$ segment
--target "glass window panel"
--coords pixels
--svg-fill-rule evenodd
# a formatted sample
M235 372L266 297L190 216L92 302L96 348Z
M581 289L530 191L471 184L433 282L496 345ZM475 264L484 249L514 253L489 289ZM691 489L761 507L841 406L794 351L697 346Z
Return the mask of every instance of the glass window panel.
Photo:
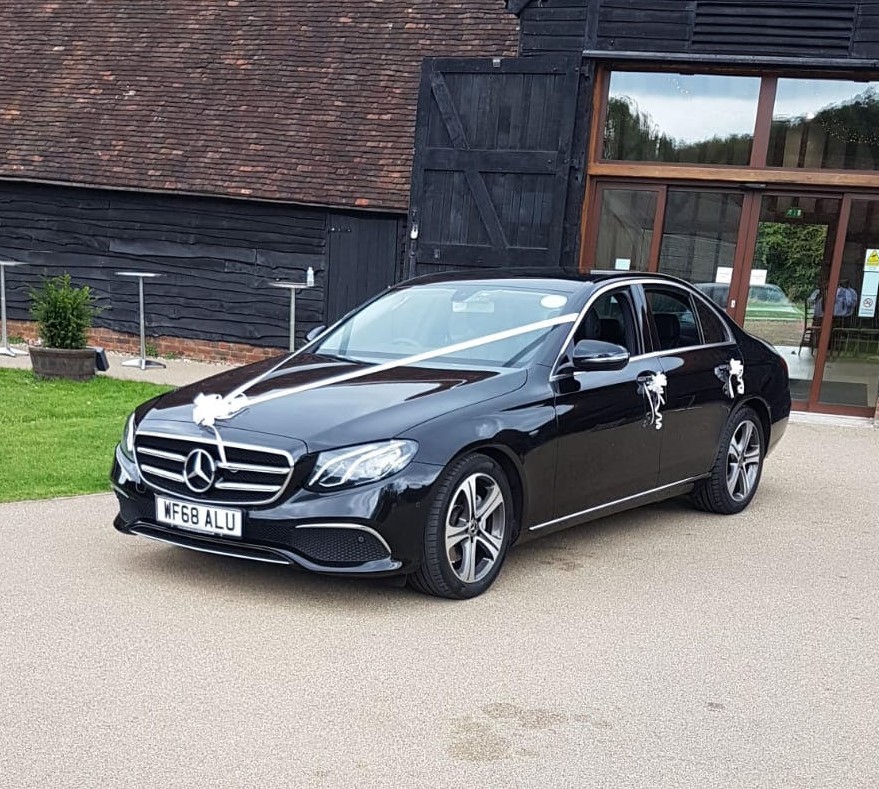
M597 249L593 268L646 271L648 267L658 195L656 191L629 189L603 189L600 194L601 206Z
M640 353L635 325L634 312L628 288L627 289L607 293L599 297L578 326L574 335L574 342L589 339L595 339L624 346L632 355Z
M685 293L646 286L645 295L650 306L655 330L662 350L697 346L703 343L699 331L699 326L694 313L690 297Z
M682 189L669 189L659 264L660 272L677 276L695 284L721 307L726 307L743 202L742 194Z
M762 197L744 325L746 330L770 342L788 362L792 398L798 401L808 401L818 355L822 318L815 310L816 296L829 275L841 204L838 198L770 194Z
M696 307L702 329L704 342L707 344L715 344L724 343L729 341L728 333L721 320L711 309L708 305L697 299L695 299Z
M819 397L820 403L873 409L877 401L877 381L879 377L879 312L876 305L879 294L879 200L854 200L845 241L838 288L832 300L827 297L825 280L819 282L815 303L820 304L824 322L829 320L830 304L833 304L833 326Z
M767 162L769 166L797 168L818 168L872 170L879 169L879 82L860 82L783 78L778 80Z
M604 141L603 158L611 160L650 161L723 165L748 165L750 160L761 78L718 75L687 75L664 73L614 72L611 76Z

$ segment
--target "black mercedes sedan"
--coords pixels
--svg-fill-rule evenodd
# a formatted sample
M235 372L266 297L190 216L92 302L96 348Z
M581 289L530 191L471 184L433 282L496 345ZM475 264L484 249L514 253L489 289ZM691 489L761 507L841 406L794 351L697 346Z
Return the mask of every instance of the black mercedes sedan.
M672 277L627 272L559 273L480 272L419 278L390 289L320 333L298 352L226 372L144 403L129 417L110 472L120 508L116 529L189 549L343 575L404 575L417 590L448 598L469 598L484 592L495 580L511 545L629 508L684 494L706 513L734 514L745 508L756 494L765 458L785 432L791 404L786 363L767 343L744 332L697 289Z

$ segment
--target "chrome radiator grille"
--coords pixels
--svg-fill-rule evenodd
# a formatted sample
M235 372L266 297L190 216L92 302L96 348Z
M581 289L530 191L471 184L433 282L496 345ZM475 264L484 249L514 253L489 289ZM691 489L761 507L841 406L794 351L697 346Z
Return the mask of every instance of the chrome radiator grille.
M223 454L214 440L192 438L145 432L135 436L135 455L138 468L144 481L151 487L162 492L189 499L220 504L254 505L271 503L282 494L293 472L293 459L288 453L263 447L223 442Z

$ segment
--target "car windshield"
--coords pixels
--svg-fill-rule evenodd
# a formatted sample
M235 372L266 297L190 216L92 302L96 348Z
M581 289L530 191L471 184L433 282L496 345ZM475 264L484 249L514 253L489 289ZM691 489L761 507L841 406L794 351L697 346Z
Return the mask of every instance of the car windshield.
M549 319L565 313L570 293L561 282L558 288L549 287L542 281L508 282L482 280L419 285L393 291L371 303L346 320L309 350L314 353L359 361L387 361L435 351L469 341L476 341L474 347L438 355L434 361L469 366L517 367L526 365L535 355L550 329L546 327L487 343L478 343L479 338Z

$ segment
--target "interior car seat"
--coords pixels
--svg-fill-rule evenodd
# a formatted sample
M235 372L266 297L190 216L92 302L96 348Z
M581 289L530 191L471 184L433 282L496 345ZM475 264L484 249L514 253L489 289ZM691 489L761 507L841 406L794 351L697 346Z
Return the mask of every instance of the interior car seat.
M654 313L654 319L659 339L661 350L672 349L678 347L680 342L681 330L680 321L676 314L669 313Z
M600 318L600 339L606 342L617 344L626 347L626 342L625 333L620 321L615 318Z

